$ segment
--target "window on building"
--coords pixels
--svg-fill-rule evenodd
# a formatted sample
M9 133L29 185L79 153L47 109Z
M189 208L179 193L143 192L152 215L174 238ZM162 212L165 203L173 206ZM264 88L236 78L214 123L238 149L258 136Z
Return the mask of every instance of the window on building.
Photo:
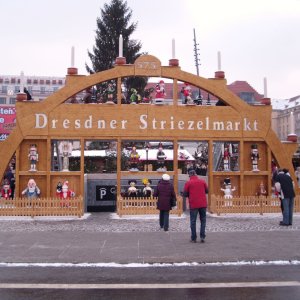
M34 79L33 82L33 84L38 84L38 80L36 79Z
M245 101L246 102L250 104L254 103L255 101L254 93L252 92L241 92L240 94L239 92L239 97Z
M42 79L40 79L40 84L44 84L44 80Z
M53 79L52 82L53 86L54 85L56 84L56 80Z
M14 88L14 92L17 93L20 91L20 86L15 86Z
M31 84L32 82L32 80L31 79L27 79L27 84Z
M16 83L16 79L15 78L11 78L11 83L14 84Z
M2 93L5 93L6 95L7 91L7 86L3 85L2 88Z
M13 97L9 98L9 104L15 104L16 102L16 98L11 98Z
M6 98L4 97L0 97L0 104L6 104Z
M3 83L3 78L0 78L0 83Z
M62 80L58 80L58 84L61 85L63 84Z
M56 92L59 88L55 86L54 88L53 86L53 92Z
M46 90L47 89L43 86L41 86L40 89L41 94L45 94Z
M50 84L50 80L46 80L46 84L50 85L48 84Z

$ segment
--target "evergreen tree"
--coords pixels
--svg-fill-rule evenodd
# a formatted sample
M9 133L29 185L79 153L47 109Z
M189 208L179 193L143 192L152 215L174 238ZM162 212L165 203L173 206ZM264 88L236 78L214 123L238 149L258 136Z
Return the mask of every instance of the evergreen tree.
M91 74L109 69L113 67L115 62L116 57L118 57L119 43L119 37L122 33L123 41L123 55L126 59L126 63L132 63L143 53L139 53L142 46L141 42L129 38L137 27L137 22L129 23L132 16L132 10L127 5L127 1L123 0L111 0L110 4L104 4L104 8L101 11L101 17L97 18L97 27L96 31L95 44L93 48L93 53L88 50L88 55L91 61L91 67L86 64L86 70ZM132 87L135 87L141 94L147 83L147 78L128 78L124 83L127 91L130 91ZM107 88L107 82L98 87L102 90Z

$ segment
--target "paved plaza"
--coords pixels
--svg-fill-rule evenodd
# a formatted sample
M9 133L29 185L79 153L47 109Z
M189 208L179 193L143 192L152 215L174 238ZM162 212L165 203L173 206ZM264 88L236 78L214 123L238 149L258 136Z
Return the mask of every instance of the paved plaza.
M31 217L0 217L0 232L21 232L25 231L32 232L58 231L71 232L77 231L92 232L154 232L159 231L158 215L132 216L124 216L120 218L116 213L103 212L101 213L86 213L83 218L71 217L37 217L32 219ZM300 230L300 213L294 214L294 222L292 226L284 227L279 226L279 222L283 219L280 214L266 214L262 215L256 214L224 214L219 216L212 214L207 214L207 235L211 232L237 232L260 231L296 231ZM189 221L189 213L185 212L181 217L170 215L170 232L190 232Z
M180 263L186 264L231 263L284 262L300 264L300 214L295 214L293 226L283 227L279 226L280 214L264 215L224 215L220 216L208 215L207 222L207 235L205 243L190 243L189 215L186 213L181 217L172 216L170 220L170 231L166 232L160 230L157 216L118 217L115 213L94 213L86 215L82 218L59 218L55 217L23 218L0 217L0 265L27 263L34 264L109 264L169 264Z

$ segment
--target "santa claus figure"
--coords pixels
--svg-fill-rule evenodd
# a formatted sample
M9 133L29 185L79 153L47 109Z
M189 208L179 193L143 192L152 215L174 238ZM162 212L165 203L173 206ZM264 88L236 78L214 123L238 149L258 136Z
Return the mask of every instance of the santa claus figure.
M61 189L61 190L57 188L56 196L63 200L61 203L62 206L70 206L70 199L75 196L75 192L69 189L69 182L67 181L65 181L62 186Z
M34 199L39 197L40 195L40 190L37 185L34 179L29 179L26 189L24 189L21 194L27 198Z
M4 180L4 182L3 186L1 190L1 197L5 199L6 200L10 198L11 198L12 192L11 187L10 189L10 184L8 180Z
M28 159L29 157L30 165L30 170L28 170L34 172L37 171L36 165L38 160L38 158L37 145L35 144L31 144L29 150Z
M164 82L165 81L161 80L160 81L156 86L156 90L155 88L156 92L155 99L155 104L164 104L164 100L166 93L165 94Z
M184 98L185 98L184 103L190 105L194 105L194 103L191 96L192 94L191 88L189 84L187 83L186 82L183 88L183 92Z
M251 155L252 167L252 171L257 172L259 171L258 166L259 154L257 146L257 144L253 144L252 146L251 144Z

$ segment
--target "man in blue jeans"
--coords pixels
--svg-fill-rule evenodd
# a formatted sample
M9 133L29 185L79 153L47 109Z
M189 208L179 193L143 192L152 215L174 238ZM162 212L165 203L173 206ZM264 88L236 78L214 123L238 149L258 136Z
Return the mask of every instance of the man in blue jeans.
M197 239L196 227L196 223L198 212L199 214L201 226L200 224L200 235L201 243L204 243L206 235L205 233L206 221L206 216L207 202L206 195L208 192L208 187L206 182L197 176L195 170L191 169L193 170L189 170L189 175L190 179L185 183L184 190L184 195L188 198L190 211L190 218L191 238L191 242L196 243Z
M283 170L278 172L278 174L275 179L275 187L277 191L281 193L282 202L283 208L283 219L284 220L279 223L280 226L287 226L292 225L293 221L294 200L295 194L294 188L294 184L291 177L289 176L289 172L287 169L283 169Z

